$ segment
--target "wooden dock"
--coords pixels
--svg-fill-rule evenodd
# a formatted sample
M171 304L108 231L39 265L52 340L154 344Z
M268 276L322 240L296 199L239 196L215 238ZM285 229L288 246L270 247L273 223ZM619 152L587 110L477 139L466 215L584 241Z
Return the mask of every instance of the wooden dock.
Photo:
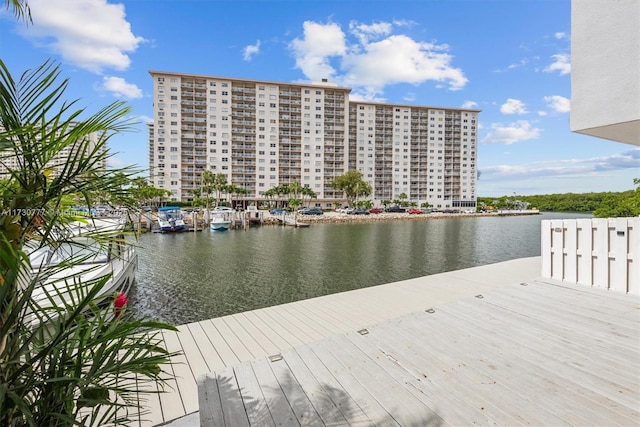
M279 425L350 425L511 424L640 425L640 315L638 298L589 288L560 286L536 281L540 272L540 256L451 272L311 299L180 326L180 332L164 334L167 348L185 352L171 367L176 377L171 389L146 401L147 417L139 425L158 425L200 411L200 413L169 423L173 426L199 425L200 415L204 426Z

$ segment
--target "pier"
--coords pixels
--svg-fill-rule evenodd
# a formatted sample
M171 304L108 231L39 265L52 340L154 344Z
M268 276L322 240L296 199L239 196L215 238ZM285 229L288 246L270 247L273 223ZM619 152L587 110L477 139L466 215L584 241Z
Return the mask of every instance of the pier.
M179 326L179 333L164 333L166 348L184 352L168 369L175 376L166 392L148 398L141 426L168 424L175 427L205 425L350 425L503 424L637 425L640 421L640 322L638 296L555 282L540 278L541 257L533 257L466 269L320 297Z

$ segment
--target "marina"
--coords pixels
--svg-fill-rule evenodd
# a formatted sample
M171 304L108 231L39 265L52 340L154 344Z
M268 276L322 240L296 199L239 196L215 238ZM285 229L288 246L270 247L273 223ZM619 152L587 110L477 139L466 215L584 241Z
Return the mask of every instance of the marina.
M130 293L131 309L135 314L178 325L320 296L514 259L540 255L540 224L542 220L565 217L588 218L588 215L568 214L545 214L519 217L457 217L453 218L345 223L311 223L319 217L298 219L311 224L308 228L268 225L219 233L208 229L195 233L142 234L136 243L140 261L136 282Z

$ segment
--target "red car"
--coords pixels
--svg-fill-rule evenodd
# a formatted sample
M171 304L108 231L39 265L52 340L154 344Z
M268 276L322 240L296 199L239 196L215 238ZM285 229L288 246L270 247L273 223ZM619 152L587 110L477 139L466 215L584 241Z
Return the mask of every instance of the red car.
M410 208L408 211L409 214L421 214L423 213L421 209L415 208Z
M374 214L379 214L383 212L384 211L380 208L371 208L373 209L369 209L369 213Z

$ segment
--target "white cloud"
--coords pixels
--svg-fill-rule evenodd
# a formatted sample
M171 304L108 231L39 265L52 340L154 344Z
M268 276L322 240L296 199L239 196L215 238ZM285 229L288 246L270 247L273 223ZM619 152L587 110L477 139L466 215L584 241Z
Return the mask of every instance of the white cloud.
M354 35L359 39L360 44L365 45L369 43L370 39L378 39L382 36L390 34L392 30L392 24L385 22L375 23L370 25L359 23L355 21L350 21L349 26L350 32Z
M547 67L542 71L546 72L550 72L549 73L557 71L561 75L565 75L570 74L571 70L570 55L568 54L557 54L552 56L554 62Z
M135 117L137 121L139 121L146 124L147 123L153 123L153 118L145 115L140 115Z
M568 38L568 34L564 32L557 32L555 33L554 34L554 38L560 40Z
M506 115L515 114L526 114L527 112L525 104L521 101L517 99L513 99L509 98L500 108L501 113Z
M255 55L259 53L261 44L260 40L257 40L255 45L249 45L244 48L243 53L243 59L246 61L251 61L253 55Z
M416 99L416 94L412 92L410 92L403 96L403 100L406 102L414 102Z
M102 85L100 89L110 92L114 97L119 98L137 99L143 96L142 90L134 84L127 83L124 79L120 77L108 76L104 76L103 79Z
M310 21L303 23L303 37L294 39L291 43L290 47L296 59L296 66L312 81L328 78L353 88L355 94L369 100L377 99L387 85L406 83L417 85L430 81L447 84L450 90L461 90L468 81L461 69L452 67L451 63L453 58L447 45L417 41L405 35L393 33L394 27L411 25L405 22L396 22L392 23L380 22L368 25L352 21L349 25L349 30L354 39L350 42L340 26L334 23L323 24ZM336 61L333 66L331 60Z
M105 69L126 70L131 62L128 55L136 50L145 39L133 34L129 23L126 19L124 5L109 3L105 0L88 0L80 1L58 0L29 0L33 21L33 25L19 27L23 35L60 56L66 61L84 69L98 73Z
M477 107L478 106L478 102L468 100L463 103L461 108L466 109L473 109Z
M488 181L502 181L508 179L526 178L531 179L542 177L546 178L576 176L581 177L606 172L640 168L640 149L635 149L622 153L618 153L602 157L562 159L558 160L553 159L521 165L496 165L481 168L483 180Z
M306 20L303 24L303 39L296 38L291 42L290 46L296 58L296 65L304 73L306 77L313 81L319 81L324 78L330 79L335 75L335 70L329 62L329 58L336 56L343 56L346 52L346 46L345 35L339 25L333 23L321 24Z
M570 101L568 98L557 95L552 96L544 96L544 100L547 104L547 106L555 112L560 113L566 113L570 112Z
M495 123L491 125L491 129L485 138L480 142L485 143L489 143L512 144L516 142L534 139L538 138L541 130L537 128L532 128L530 123L527 120L517 121L517 122L504 125Z

